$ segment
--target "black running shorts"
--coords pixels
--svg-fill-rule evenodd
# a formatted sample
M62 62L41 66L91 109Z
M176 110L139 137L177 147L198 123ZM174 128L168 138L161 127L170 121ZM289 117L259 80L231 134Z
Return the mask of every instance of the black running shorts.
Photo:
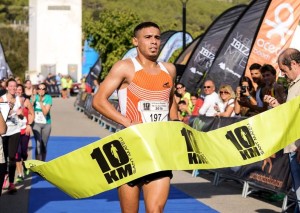
M140 178L134 180L126 184L128 185L132 187L133 187L140 184L148 183L154 180L165 177L170 177L171 180L173 176L173 175L171 170L166 170L168 171L162 171L147 175Z

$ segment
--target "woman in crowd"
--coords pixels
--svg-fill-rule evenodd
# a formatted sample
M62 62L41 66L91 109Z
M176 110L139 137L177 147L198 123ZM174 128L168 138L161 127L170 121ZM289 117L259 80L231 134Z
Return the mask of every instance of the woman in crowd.
M24 92L23 96L26 98L31 99L34 94L35 96L36 92L36 91L30 80L26 80L24 84L25 88L24 87Z
M185 85L181 83L177 83L176 88L177 93L181 96L181 99L179 100L182 100L186 102L187 106L188 106L190 111L192 111L192 106L191 97L190 93L186 91L186 89Z
M215 109L217 112L216 116L223 117L231 117L235 116L234 109L234 101L235 95L233 90L231 86L229 85L222 85L219 90L219 94L221 102L217 103L216 102Z
M4 153L5 157L5 162L7 166L8 163L8 176L9 182L8 189L8 193L13 194L17 192L17 190L14 184L15 175L16 167L16 155L19 143L20 133L21 130L20 125L24 117L22 113L22 103L20 97L16 95L17 84L14 79L9 79L7 82L7 93L0 97L0 102L8 102L10 105L10 111L8 117L6 121L7 129L6 133L2 136ZM5 179L4 189L6 187L7 179Z
M44 83L40 83L37 88L37 93L32 100L34 111L35 116L34 117L34 121L33 132L36 143L35 158L38 160L45 161L46 159L47 147L48 140L51 132L51 120L50 111L52 104L52 97L48 94L46 94L46 86Z
M23 102L23 107L22 107L24 118L21 124L21 129L20 140L16 157L17 177L17 182L21 182L24 180L24 176L29 174L29 170L22 166L22 161L26 161L28 156L28 145L30 137L31 130L31 125L28 125L33 123L34 117L34 110L32 105L29 99L24 94L24 87L22 84L18 84L16 94L20 97L22 104Z
M254 106L257 105L256 99L254 98L255 96L255 91L252 82L249 77L243 76L241 79L240 84L241 85L236 88L236 97L234 107L234 111L236 115L240 116L244 116L249 117L254 115L258 113L257 112L249 107L249 106L254 105Z

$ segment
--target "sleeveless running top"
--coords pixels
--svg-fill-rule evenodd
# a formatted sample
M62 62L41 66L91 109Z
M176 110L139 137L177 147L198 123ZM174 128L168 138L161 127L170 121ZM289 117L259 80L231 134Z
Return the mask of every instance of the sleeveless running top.
M118 95L121 114L127 117L133 121L147 122L160 121L167 121L169 112L169 99L171 91L173 84L172 78L167 70L164 65L160 61L158 64L161 70L158 74L150 74L144 71L143 68L137 60L136 58L131 58L134 65L135 74L131 83L125 88L118 90Z
M9 136L20 132L21 129L20 124L20 119L17 115L17 110L22 107L21 103L20 98L19 96L16 96L15 101L14 107L11 110L6 121L7 126L7 130L5 134L1 136ZM6 94L5 93L2 97L3 101L6 102L8 101Z

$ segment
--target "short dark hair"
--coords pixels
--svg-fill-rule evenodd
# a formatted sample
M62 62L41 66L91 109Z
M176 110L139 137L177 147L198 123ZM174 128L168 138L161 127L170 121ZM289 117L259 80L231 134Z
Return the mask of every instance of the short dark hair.
M264 64L260 69L260 72L263 73L267 72L271 72L272 75L276 75L276 70L272 65L268 64Z
M6 82L6 86L7 88L10 82L15 82L17 84L16 80L13 78L9 78Z
M300 64L300 54L299 50L293 48L289 48L287 49L280 54L278 58L278 62L288 67L289 67L290 70L291 68L291 62L293 59L296 63Z
M183 100L182 100L178 102L178 105L182 104L187 105L185 101Z
M44 85L45 87L45 91L47 91L47 85L46 84L42 82L43 83L39 83L38 85L38 89L40 85Z
M191 96L192 97L193 96L197 98L199 97L197 93L191 93L190 97Z
M17 87L21 87L22 88L22 92L24 92L24 85L20 84L17 84Z
M139 31L144 28L153 27L154 27L160 30L159 26L155 23L153 22L143 22L139 24L135 27L134 32L134 37L137 37L138 30Z
M253 63L249 68L249 70L255 70L255 69L259 70L261 67L261 65L257 63Z
M182 85L180 86L184 87L186 86L182 83L178 82L176 85L177 88L178 85Z

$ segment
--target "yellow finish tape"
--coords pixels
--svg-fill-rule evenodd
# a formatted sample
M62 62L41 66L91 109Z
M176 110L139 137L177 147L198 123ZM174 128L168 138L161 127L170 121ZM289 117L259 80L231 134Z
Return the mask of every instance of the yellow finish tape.
M181 122L163 122L139 124L123 130L48 162L43 162L35 160L29 160L25 162L26 167L35 172L66 193L75 198L85 198L117 187L142 176L162 170L178 170L211 169L244 165L263 160L300 137L299 127L300 123L299 107L300 103L300 96L287 103L268 111L231 125L208 132L200 132Z

